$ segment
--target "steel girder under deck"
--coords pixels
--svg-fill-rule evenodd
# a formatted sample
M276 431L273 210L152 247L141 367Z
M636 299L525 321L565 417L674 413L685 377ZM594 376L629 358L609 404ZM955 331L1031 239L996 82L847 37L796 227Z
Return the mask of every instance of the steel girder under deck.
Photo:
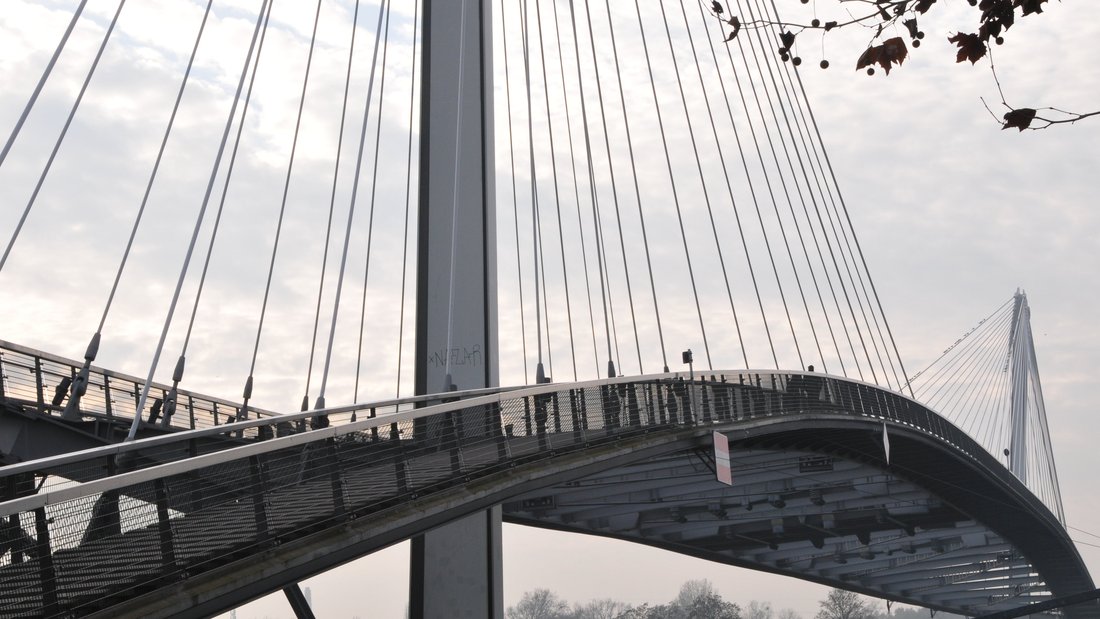
M729 564L774 572L920 605L974 616L1050 598L1044 579L1019 549L989 526L972 519L965 511L905 477L904 465L876 467L874 437L867 429L843 428L837 434L854 434L863 439L864 461L843 456L832 438L820 441L818 450L763 448L759 437L730 443L734 485L717 484L710 455L705 449L683 451L606 471L524 495L504 504L505 519L515 523L598 535L642 543ZM771 423L760 430L782 430Z

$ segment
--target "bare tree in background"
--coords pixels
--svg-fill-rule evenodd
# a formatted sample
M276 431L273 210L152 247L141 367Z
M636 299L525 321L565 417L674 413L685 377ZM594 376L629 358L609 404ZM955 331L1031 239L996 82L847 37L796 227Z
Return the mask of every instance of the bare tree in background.
M507 619L565 619L571 616L568 604L556 594L547 589L537 589L526 592L515 606L509 607L506 612Z
M853 592L833 588L825 599L820 602L820 609L814 619L875 619L879 613L876 605L870 602L865 598Z
M774 613L771 602L752 600L748 605L743 619L773 619Z
M572 619L618 619L625 616L631 608L628 604L608 598L593 600L585 604L577 604L573 606Z

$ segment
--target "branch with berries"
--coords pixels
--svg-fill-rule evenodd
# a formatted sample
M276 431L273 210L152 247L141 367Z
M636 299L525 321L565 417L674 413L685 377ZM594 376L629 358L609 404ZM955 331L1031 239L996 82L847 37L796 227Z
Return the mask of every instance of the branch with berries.
M724 42L730 43L744 30L773 30L779 43L777 52L781 60L799 66L803 60L795 52L796 41L809 33L819 33L822 39L835 29L861 26L872 31L870 42L857 59L855 68L874 76L878 67L887 75L908 58L911 48L919 48L926 34L917 24L937 4L937 0L827 0L846 8L849 19L824 21L815 17L808 23L793 23L756 15L749 7L747 16L734 14L719 0L700 0L714 18L723 23ZM1019 19L1042 13L1046 0L967 0L977 13L976 32L958 32L947 38L947 42L954 44L958 64L968 61L974 64L987 57L992 70L991 45L1004 45L1006 34ZM997 121L1003 128L1044 129L1057 124L1070 124L1095 116L1100 116L1100 112L1075 113L1052 107L1036 108L1010 106L1006 101L998 79L997 86L1001 96L1001 104L1008 110ZM830 68L829 60L821 59L821 69ZM799 0L803 4L809 4L812 0ZM888 36L900 32L904 32L903 36Z

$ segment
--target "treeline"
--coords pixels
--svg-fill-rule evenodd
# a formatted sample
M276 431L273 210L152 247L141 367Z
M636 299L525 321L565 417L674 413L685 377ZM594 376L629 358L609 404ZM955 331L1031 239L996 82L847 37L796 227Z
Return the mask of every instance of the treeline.
M611 599L601 599L571 605L556 594L546 589L537 589L526 593L517 604L508 608L506 614L507 619L776 619L769 604L752 602L745 613L738 604L723 599L712 584L705 580L690 580L683 584L677 597L665 604L654 605L644 604L637 606ZM785 609L777 619L801 619L798 614Z
M683 584L676 598L664 604L652 605L648 604L634 605L611 599L601 599L571 604L549 589L538 589L525 593L519 602L506 610L506 619L803 619L796 611L786 608L776 611L769 602L751 601L743 608L738 604L724 599L708 580L690 580ZM833 589L819 604L819 610L813 619L931 619L931 613L924 609L908 608L893 609L891 613L879 602L845 590ZM957 615L937 612L936 619L963 619Z

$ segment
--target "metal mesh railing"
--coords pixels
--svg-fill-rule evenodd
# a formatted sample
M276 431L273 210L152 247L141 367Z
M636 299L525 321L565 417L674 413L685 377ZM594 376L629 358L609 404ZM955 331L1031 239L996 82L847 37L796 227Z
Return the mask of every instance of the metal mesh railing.
M0 340L0 399L44 415L60 417L68 400L70 386L82 367L81 363ZM92 366L89 376L88 387L80 402L80 417L85 420L132 421L145 380ZM157 413L154 422L164 429L191 430L218 426L238 420L241 410L240 404L179 389L175 414L167 418L159 413L171 386L154 383L150 391L150 405L145 417L149 419L150 413ZM249 415L256 417L271 417L277 413L249 407Z
M313 412L282 414L248 406L248 421L241 422L241 404L179 389L177 414L167 420L161 415L150 421L170 387L155 382L151 391L153 405L144 415L143 428L155 427L169 434L117 444L103 449L67 454L29 463L0 468L0 478L34 473L44 477L34 489L23 483L16 492L10 483L7 492L0 490L0 501L36 490L48 492L76 481L89 481L116 474L189 458L255 441L301 433L325 425L338 425L412 409L416 406L440 401L439 396L416 396L329 409L321 413ZM7 404L10 409L61 420L70 382L81 367L80 363L0 340L0 404ZM144 381L124 374L93 367L89 379L89 388L80 401L81 421L120 421L124 430L131 423ZM478 389L447 394L449 399L459 399L501 391L497 389ZM105 440L111 440L111 433L100 433ZM180 430L190 430L185 437L179 436Z
M257 441L203 454L188 456L195 433L181 433L177 440L156 447L174 456L159 460L141 451L98 450L66 463L73 478L81 466L93 480L0 502L3 551L0 560L0 616L49 615L89 612L228 563L270 547L339 524L352 517L384 517L387 511L516 466L546 462L588 447L662 429L687 428L809 413L823 413L882 419L919 430L986 464L993 460L977 443L933 412L909 399L874 386L815 374L744 372L704 374L691 381L680 375L540 386L353 422L314 416L312 429L280 437L256 428L271 428L275 420L253 421ZM14 487L30 473L30 462L13 475L13 467L0 468L0 482Z

